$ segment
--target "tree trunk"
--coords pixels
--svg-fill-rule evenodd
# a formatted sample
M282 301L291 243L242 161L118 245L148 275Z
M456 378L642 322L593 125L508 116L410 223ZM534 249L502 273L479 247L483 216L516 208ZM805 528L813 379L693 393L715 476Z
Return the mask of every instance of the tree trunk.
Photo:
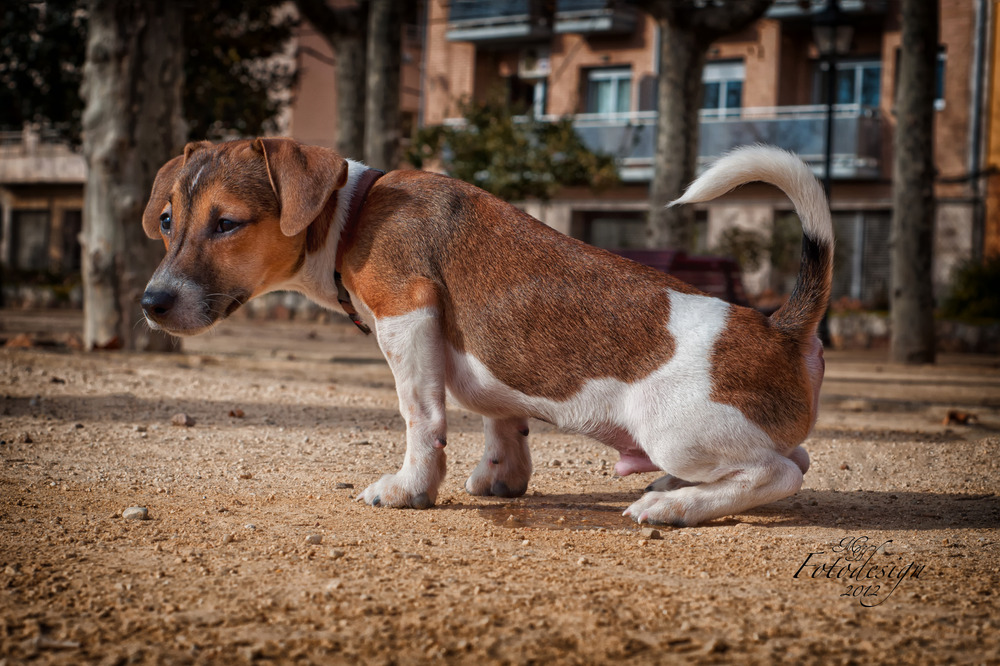
M935 215L933 141L934 93L939 25L938 2L925 0L902 0L902 31L896 104L896 123L894 143L893 192L893 212L891 232L891 330L890 357L892 361L907 363L932 363L935 359L932 264Z
M367 164L383 170L389 170L397 167L400 138L400 79L401 57L401 9L395 0L370 0L367 54L367 87L365 99L366 121L364 132L364 159Z
M329 6L326 0L296 0L296 5L300 12L326 40L335 54L335 71L337 94L337 151L347 158L363 159L365 155L366 93L368 10L369 0L361 0L351 5L335 9Z
M181 8L177 4L147 0L91 0L88 5L89 23L82 95L86 103L83 118L83 150L88 164L82 232L84 301L84 340L86 349L122 347L141 350L166 350L174 346L168 335L148 330L144 323L138 303L146 283L163 254L162 244L151 242L142 231L141 218L155 174L162 164L180 152L185 136L182 106L183 65Z
M338 39L335 46L336 64L337 107L337 151L347 158L361 159L364 155L366 118L366 89L365 85L366 59L366 40L364 34L355 34Z
M690 206L665 210L666 203L679 197L687 185L695 179L699 142L699 124L703 93L702 75L709 46L719 38L743 30L761 17L773 0L715 0L708 2L697 0L632 0L657 20L660 30L657 137L653 179L650 188L650 208L646 232L646 243L649 248L670 247L681 250L693 250L694 234L694 210Z
M659 19L661 32L659 60L658 111L654 175L650 188L650 208L646 230L646 246L652 248L668 247L683 250L693 250L694 230L694 209L690 206L666 208L666 204L680 196L684 189L693 179L696 172L699 137L699 114L703 93L702 77L706 48L692 31L677 27L664 19Z

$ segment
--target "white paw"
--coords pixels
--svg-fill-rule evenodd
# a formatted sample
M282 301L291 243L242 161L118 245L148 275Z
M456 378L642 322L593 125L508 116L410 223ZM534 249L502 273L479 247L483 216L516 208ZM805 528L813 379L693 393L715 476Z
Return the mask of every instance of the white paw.
M370 505L395 508L404 508L425 509L434 505L437 495L437 488L419 488L402 473L384 475L381 479L370 485L356 498Z
M689 502L676 491L665 492L661 491L653 491L647 493L623 512L622 516L628 516L638 523L660 524L681 527L695 525L704 518L698 514L689 506Z

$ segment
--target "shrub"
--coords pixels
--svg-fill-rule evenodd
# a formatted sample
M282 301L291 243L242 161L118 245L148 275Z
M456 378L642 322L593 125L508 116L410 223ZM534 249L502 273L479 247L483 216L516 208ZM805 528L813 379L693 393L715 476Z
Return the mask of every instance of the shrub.
M959 319L1000 319L1000 254L983 261L967 261L959 266L954 274L950 293L942 304L941 314L945 317Z

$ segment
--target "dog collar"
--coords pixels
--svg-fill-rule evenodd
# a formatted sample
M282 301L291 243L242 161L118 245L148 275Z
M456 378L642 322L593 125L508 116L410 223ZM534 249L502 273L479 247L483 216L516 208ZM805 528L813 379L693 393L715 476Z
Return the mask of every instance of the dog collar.
M349 228L353 227L355 223L369 191L372 186L385 172L380 170L368 168L364 171L359 178L349 203L344 227L341 232L341 237ZM361 319L357 310L351 301L349 293L343 283L339 268L339 262L335 263L334 279L338 301L344 311L355 325L366 335L370 335L371 329Z

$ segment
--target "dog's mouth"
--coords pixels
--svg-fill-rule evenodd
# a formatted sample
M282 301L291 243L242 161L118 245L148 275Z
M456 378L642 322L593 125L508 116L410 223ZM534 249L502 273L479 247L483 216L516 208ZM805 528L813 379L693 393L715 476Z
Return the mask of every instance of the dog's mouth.
M234 293L212 293L206 294L200 289L192 289L187 284L178 289L159 288L151 283L147 288L141 300L141 304L145 320L152 330L161 330L175 336L190 337L206 332L233 313L249 299L250 294L242 291Z

